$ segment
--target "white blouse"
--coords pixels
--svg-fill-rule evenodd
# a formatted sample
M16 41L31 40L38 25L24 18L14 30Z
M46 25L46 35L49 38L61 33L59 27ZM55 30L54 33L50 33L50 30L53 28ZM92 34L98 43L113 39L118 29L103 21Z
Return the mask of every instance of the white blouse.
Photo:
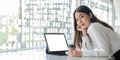
M120 40L116 33L109 28L106 27L99 23L91 23L87 30L88 35L84 37L82 37L82 46L83 56L112 56L116 51L120 50Z

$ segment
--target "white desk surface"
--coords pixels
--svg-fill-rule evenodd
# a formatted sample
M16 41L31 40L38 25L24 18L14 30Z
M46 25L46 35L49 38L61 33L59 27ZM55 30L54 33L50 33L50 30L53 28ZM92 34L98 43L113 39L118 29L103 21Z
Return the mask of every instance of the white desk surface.
M62 56L52 55L48 55L43 51L42 51L39 49L35 49L33 50L26 50L22 51L10 52L0 53L0 60L111 60L113 59L109 59L104 57L76 57Z

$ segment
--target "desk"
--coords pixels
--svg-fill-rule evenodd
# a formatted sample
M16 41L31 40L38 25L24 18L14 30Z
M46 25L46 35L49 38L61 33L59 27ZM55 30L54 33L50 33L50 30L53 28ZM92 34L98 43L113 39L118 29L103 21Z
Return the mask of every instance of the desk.
M110 60L108 58L104 58L96 57L74 57L64 56L60 56L50 55L46 55L45 60Z
M44 51L40 49L36 49L32 50L26 50L20 51L8 52L0 53L0 60L111 60L111 59L100 57L74 57L64 56L50 55L46 54L45 51Z
M41 51L40 54L41 59L39 60L115 60L113 58L101 57L76 57L64 56L52 55L44 53L46 52Z

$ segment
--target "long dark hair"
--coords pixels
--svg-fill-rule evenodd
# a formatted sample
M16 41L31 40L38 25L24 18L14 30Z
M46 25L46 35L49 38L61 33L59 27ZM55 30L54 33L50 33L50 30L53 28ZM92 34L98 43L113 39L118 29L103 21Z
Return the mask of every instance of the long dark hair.
M77 8L76 8L73 14L74 22L74 34L75 32L74 38L74 42L75 46L81 47L82 39L82 32L77 30L77 26L76 28L77 25L75 17L75 13L78 12L82 12L88 14L86 15L90 15L90 12L92 14L92 18L91 21L90 19L91 23L97 22L113 30L113 28L111 26L104 22L98 19L93 13L90 8L84 5L81 5Z

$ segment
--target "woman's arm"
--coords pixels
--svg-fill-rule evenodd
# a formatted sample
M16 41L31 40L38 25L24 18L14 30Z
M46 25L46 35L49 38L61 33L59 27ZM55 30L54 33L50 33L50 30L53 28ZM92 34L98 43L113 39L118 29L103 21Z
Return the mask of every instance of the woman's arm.
M91 50L85 49L87 50L83 49L83 56L109 56L110 52L110 44L109 39L106 34L107 32L106 27L102 26L102 25L97 23L93 23L88 29L88 31L87 29L88 33L92 40L94 44L95 48ZM90 38L87 37L82 40L87 40ZM86 45L89 46L89 44Z
M92 45L91 42L92 44L91 38L87 35L83 37L82 38L82 49L87 50L85 49L90 50L92 49Z
M82 32L82 39L83 37L82 44L82 48L87 49L91 48L90 47L89 39L87 33L87 29L77 27L77 30ZM73 50L74 49L69 49L68 53L69 51L69 54L67 55L72 56L82 56L83 52L81 51L79 47L75 47L77 48Z
M79 49L81 48L77 48L73 50L74 49L69 49L68 53L69 51L69 54L68 55L73 57L76 56L74 57L79 57L84 56L82 55L86 53L82 51L84 50L85 51L90 51L90 48L91 50L89 39L87 34L86 36L82 37L82 50Z
M73 55L71 56L109 56L110 52L110 44L109 39L107 35L108 30L107 29L107 28L102 25L98 23L94 23L90 26L89 27L87 31L89 35L91 38L92 41L95 47L96 48L92 48L92 47L90 43L90 39L87 34L85 37L84 35L82 39L83 39L82 42L83 40L82 44L82 48L84 48L80 51L74 50L73 54L72 52Z

